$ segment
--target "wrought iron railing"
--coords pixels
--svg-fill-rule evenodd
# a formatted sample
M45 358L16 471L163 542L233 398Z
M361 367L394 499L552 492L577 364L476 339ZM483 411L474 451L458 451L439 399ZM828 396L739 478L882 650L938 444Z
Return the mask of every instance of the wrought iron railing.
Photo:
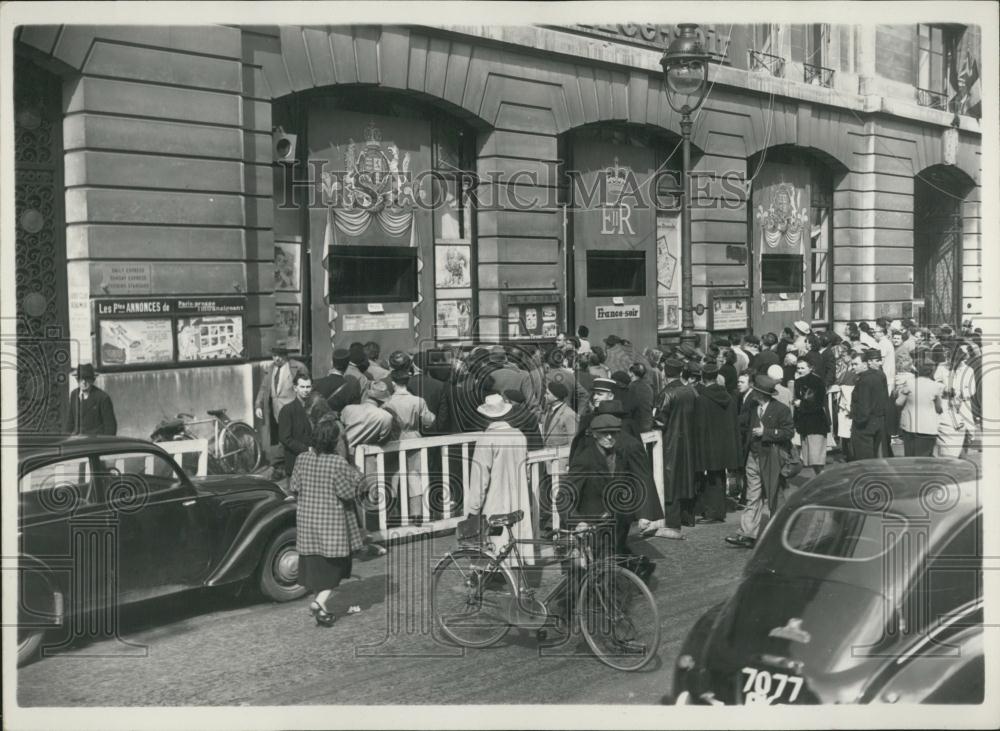
M810 84L823 86L828 88L832 87L834 74L834 69L807 63L803 63L803 69L804 79L805 83Z
M918 88L917 90L917 103L922 106L944 111L948 111L950 106L947 93Z
M785 59L779 56L774 55L754 50L749 50L749 65L751 71L765 71L771 75L780 78L784 78Z

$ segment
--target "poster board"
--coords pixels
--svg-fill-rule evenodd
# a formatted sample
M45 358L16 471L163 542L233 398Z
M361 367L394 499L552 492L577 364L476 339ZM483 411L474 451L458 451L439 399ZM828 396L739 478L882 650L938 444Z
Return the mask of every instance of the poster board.
M554 339L563 327L563 312L559 293L536 293L515 295L505 294L502 299L502 310L506 321L502 333L507 340L533 340Z
M246 300L242 297L145 297L141 298L99 298L94 300L94 328L97 338L97 365L101 371L119 371L168 367L198 363L217 362L233 363L245 358L245 322Z
M719 289L710 291L711 304L707 311L708 319L708 329L712 331L735 330L746 330L749 326L749 289L743 288L733 288L731 289Z

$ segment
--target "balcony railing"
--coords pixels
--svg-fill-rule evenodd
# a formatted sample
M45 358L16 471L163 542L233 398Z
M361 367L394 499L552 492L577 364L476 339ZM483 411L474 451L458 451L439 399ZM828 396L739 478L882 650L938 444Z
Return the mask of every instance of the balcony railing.
M833 83L834 69L806 63L803 66L804 79L805 83L815 85L831 88Z
M754 50L749 50L749 65L751 71L764 71L775 77L784 78L785 59L781 57L766 53Z
M950 105L947 93L918 88L917 90L917 103L922 106L944 111L949 111Z

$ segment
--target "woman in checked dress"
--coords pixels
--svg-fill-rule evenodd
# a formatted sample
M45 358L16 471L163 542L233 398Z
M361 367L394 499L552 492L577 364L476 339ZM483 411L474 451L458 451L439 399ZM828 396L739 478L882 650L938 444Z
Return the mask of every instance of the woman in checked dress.
M297 499L297 550L299 554L299 582L316 596L309 609L319 626L331 626L335 618L330 611L330 596L342 580L351 577L352 562L351 554L363 546L362 534L356 518L355 504L363 479L359 471L336 452L341 427L333 413L320 418L313 435L314 447L298 456L289 483L289 490Z

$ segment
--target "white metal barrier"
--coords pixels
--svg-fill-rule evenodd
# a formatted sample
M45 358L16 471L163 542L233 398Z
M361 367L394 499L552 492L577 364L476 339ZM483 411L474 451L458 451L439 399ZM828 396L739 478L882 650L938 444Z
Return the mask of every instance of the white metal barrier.
M207 475L208 439L190 439L188 440L177 440L157 442L158 446L171 455L187 472L191 472L187 466L187 461L182 458L187 454L197 454L197 467L194 473L197 477Z
M371 533L376 538L387 538L390 501L398 505L399 528L393 531L398 534L424 532L452 528L464 518L464 514L452 515L460 500L451 492L456 481L462 491L462 503L469 482L473 453L482 431L451 435L417 438L380 445L358 445L355 454L355 466L376 484L380 497L376 502L378 513L378 530ZM526 462L531 503L529 511L534 535L539 535L543 490L546 474L551 480L550 505L557 506L563 472L562 465L568 460L570 446L529 451ZM409 511L407 481L407 455L419 452L419 478L422 484L421 516L422 526L411 526ZM654 483L661 504L664 498L662 436L658 430L642 434L642 442L651 455ZM559 510L552 510L553 528L560 528ZM386 469L387 456L396 462L393 469ZM430 466L432 461L436 468L432 476ZM437 516L428 515L432 507ZM431 488L438 488L432 498Z

